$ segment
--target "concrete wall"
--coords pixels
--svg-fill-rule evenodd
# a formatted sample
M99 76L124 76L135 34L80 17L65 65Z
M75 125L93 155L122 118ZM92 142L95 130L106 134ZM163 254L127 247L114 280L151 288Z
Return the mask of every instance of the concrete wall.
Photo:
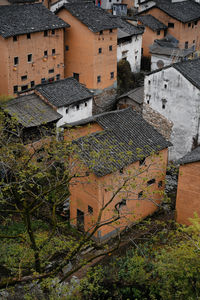
M64 70L63 66L64 60L63 46L64 42L64 29L55 29L55 34L53 35L51 30L48 31L48 36L44 38L44 32L31 33L31 39L27 39L27 35L23 35L17 36L17 41L13 41L12 37L6 39L0 38L0 47L1 51L0 66L1 71L0 74L0 94L6 94L13 95L13 87L18 85L18 91L21 91L21 86L28 85L29 89L31 86L31 81L35 81L35 85L40 84L42 78L48 79L54 77L55 79L57 74L60 74L60 79L64 79ZM28 62L27 54L32 54L32 61ZM18 57L19 61L17 65L14 65L14 57ZM48 56L44 58L44 51L48 51ZM28 79L22 80L21 76L27 76ZM55 55L52 55L52 49L55 49ZM48 72L53 69L53 74ZM3 73L2 70L6 70Z
M180 73L172 67L168 68L149 75L145 77L144 88L144 102L149 104L155 111L157 111L170 121L173 122L172 134L170 140L174 146L169 149L169 160L179 159L192 149L193 142L193 138L195 138L198 132L198 121L200 114L200 91L194 86ZM165 108L162 106L165 105Z
M117 50L117 61L119 61L124 58L129 62L131 67L131 71L136 73L139 72L140 72L141 60L141 53L142 39L142 35L138 35L136 36L132 36L130 42L129 41L121 43L120 44L120 40L118 43Z
M176 202L177 222L183 224L190 225L191 223L188 219L194 217L194 212L197 212L199 216L200 214L200 162L194 162L196 163L191 163L181 166L180 167L179 172L178 185Z
M73 73L79 73L79 81L83 84L85 84L87 88L97 90L102 90L105 88L116 86L117 72L117 29L113 29L111 33L108 29L101 34L99 33L94 33L90 30L76 18L71 15L67 10L63 9L57 15L72 26L65 31L65 46L67 45L69 50L65 51L65 77L73 76ZM101 76L101 82L97 81L97 76ZM114 72L114 78L111 78L111 72ZM112 46L112 51L109 51L109 46ZM103 49L99 54L99 48Z
M175 60L173 57L161 55L155 54L151 54L151 71L153 71L159 69L158 65L159 61L162 61L163 65L162 67L168 66L169 65L173 63L179 62L181 59L180 57L176 57Z

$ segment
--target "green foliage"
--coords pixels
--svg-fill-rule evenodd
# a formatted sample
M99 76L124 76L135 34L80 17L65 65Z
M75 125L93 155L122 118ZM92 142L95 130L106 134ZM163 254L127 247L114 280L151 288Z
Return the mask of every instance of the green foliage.
M129 90L134 88L135 87L134 76L132 72L131 71L130 65L128 61L127 61L122 60L118 62L117 67L117 76L118 92L119 94L123 94L124 92L129 91Z

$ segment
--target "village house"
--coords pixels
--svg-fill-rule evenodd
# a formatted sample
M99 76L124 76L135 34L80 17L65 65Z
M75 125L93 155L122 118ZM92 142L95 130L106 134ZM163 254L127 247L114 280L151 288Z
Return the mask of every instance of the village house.
M132 107L135 110L139 112L142 112L144 97L144 86L140 87L139 87L123 94L118 97L116 102L118 110L119 109L123 109L128 107Z
M102 90L115 88L117 84L117 26L115 22L108 13L101 8L96 6L92 2L65 4L57 11L57 15L71 25L66 29L65 34L65 77L74 77L88 88L100 93Z
M200 146L199 146L179 160L180 166L179 171L178 184L176 202L176 219L178 223L188 225L192 224L188 218L193 218L195 211L200 217Z
M138 19L138 23L144 26L145 26L145 28L142 41L142 55L146 57L150 57L151 55L149 51L149 46L153 43L155 39L162 39L166 34L167 30L167 26L151 15L149 14L144 16L140 16L136 19Z
M154 71L145 76L144 87L144 102L156 111L163 115L166 118L173 123L172 133L170 140L174 146L169 148L169 160L175 160L184 156L187 152L191 151L193 147L199 143L200 129L200 58L183 62L177 63L159 70Z
M90 231L96 222L101 209L103 209L100 223L105 226L99 228L96 236L97 240L102 241L114 235L119 231L124 229L136 221L145 217L156 211L158 205L162 199L167 161L167 149L170 144L150 125L143 119L141 115L129 108L122 110L109 112L101 114L85 120L64 126L64 138L69 141L71 137L76 138L72 143L75 147L75 154L76 160L72 159L72 172L78 170L78 174L84 177L75 178L70 187L70 215L71 223L75 225L81 230ZM108 222L113 220L118 213L120 217L117 223L105 225ZM113 199L110 204L108 204L115 193L117 194ZM80 163L76 164L78 156ZM116 191L121 187L118 193ZM154 152L153 156L150 155Z
M52 83L40 85L35 88L35 93L42 99L50 105L60 114L62 115L62 118L58 121L57 126L59 127L64 124L73 122L90 117L92 114L93 95L86 87L81 84L74 78L70 77L62 80L57 81Z
M16 95L21 92L34 88L35 85L46 82L64 78L64 55L63 51L64 45L64 28L69 27L69 25L57 17L40 3L34 4L0 6L0 50L1 54L0 59L0 67L1 71L0 76L0 95Z
M192 0L155 0L153 6L146 9L141 12L142 15L147 15L149 14L153 16L168 27L168 33L176 38L179 42L179 47L187 49L193 47L197 51L197 55L200 48L200 28L199 24L200 16L200 4Z
M135 26L120 18L121 17L119 17L114 18L114 19L119 28L118 27L117 42L117 61L123 60L127 60L130 64L131 70L132 72L136 73L140 72L141 62L141 52L142 40L143 28Z

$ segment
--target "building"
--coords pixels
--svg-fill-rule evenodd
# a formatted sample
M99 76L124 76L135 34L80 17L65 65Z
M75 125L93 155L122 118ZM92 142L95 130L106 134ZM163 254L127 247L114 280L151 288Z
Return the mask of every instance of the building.
M155 40L154 42L149 48L151 55L151 71L153 71L157 69L162 68L169 65L177 62L184 61L188 59L193 58L193 53L196 51L192 48L188 49L183 49L179 48L179 41L170 35L168 35L164 38L159 40Z
M120 3L122 4L115 3L114 5L113 3L112 13L113 15L120 16L127 16L127 4L124 4Z
M116 87L117 81L117 26L114 21L106 11L90 2L80 3L65 4L57 11L57 15L71 25L66 29L65 34L65 77L73 77L90 89L100 92L105 89L109 89Z
M136 19L138 19L138 23L144 26L145 26L145 28L142 41L142 55L150 58L151 54L149 51L149 46L154 43L154 40L159 38L160 39L164 38L164 37L166 34L167 30L167 26L151 15L149 13L148 15L140 16Z
M142 112L144 97L144 86L140 87L139 87L121 95L117 98L117 108L119 109L123 109L128 107L132 107L135 110L139 112Z
M40 3L34 4L0 6L0 50L1 54L0 59L0 66L1 70L0 77L0 95L17 95L18 93L26 91L32 88L36 85L51 80L60 79L64 77L64 70L63 66L64 62L64 55L63 51L64 45L64 28L69 27L69 25L57 17Z
M145 76L144 87L144 102L156 111L163 115L166 118L173 123L172 133L170 140L174 146L169 148L169 160L175 160L184 156L187 152L191 151L193 147L199 143L200 129L200 59L195 59L178 63L150 73L149 75Z
M126 60L130 63L131 71L135 73L140 72L141 62L141 50L142 42L143 28L135 26L124 20L119 17L116 17L115 19L118 26L117 44L117 59L118 63L121 60Z
M59 127L64 124L74 122L92 116L92 109L93 95L86 87L79 83L76 79L72 78L67 78L62 80L47 84L37 86L35 89L35 93L42 99L46 102L63 117L58 121L57 126Z
M77 166L72 158L71 171L76 172L82 177L74 179L70 187L70 213L71 223L75 225L80 229L90 231L96 222L100 212L103 212L100 223L105 225L99 228L96 237L100 241L107 239L134 222L155 212L162 198L167 161L167 148L170 144L150 125L143 119L141 115L129 108L127 109L105 113L97 115L92 118L71 124L69 128L65 125L65 139L69 141L71 129L73 130L72 137L77 138L73 142L75 152L76 162L78 156L80 162ZM120 216L117 222L109 224L116 216ZM156 152L152 159L150 153ZM77 132L75 126L79 126Z
M198 147L189 153L188 153L179 161L180 165L179 172L178 183L176 203L176 209L177 217L176 219L178 223L189 225L191 224L189 218L193 218L195 211L199 216L200 214L200 159L200 145Z
M150 14L168 27L168 33L176 38L179 42L179 47L187 49L193 47L198 52L200 49L200 28L199 24L200 16L200 4L192 0L155 0L153 6L147 8L140 13L143 15Z

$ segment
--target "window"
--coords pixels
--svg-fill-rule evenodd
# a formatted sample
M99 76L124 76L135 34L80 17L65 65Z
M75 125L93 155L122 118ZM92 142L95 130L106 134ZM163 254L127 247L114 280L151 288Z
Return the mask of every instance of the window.
M139 166L146 164L145 163L145 158L143 158L139 160Z
M56 52L55 49L52 49L52 55L55 55Z
M28 54L27 58L28 62L32 62L32 54Z
M14 57L14 65L17 65L19 62L19 58L18 57Z
M17 36L13 36L13 40L15 43L18 39L18 37Z
M114 31L111 29L108 31L111 33Z
M196 21L195 20L194 25L197 25L198 21Z
M112 51L112 45L109 46L109 51Z
M163 182L161 181L158 182L158 187L162 187L163 186Z
M99 33L101 36L103 34L103 30L102 29Z
M44 37L47 37L48 35L48 31L46 29L44 32Z
M135 56L135 60L137 60L137 56Z
M191 27L191 23L188 23L188 27Z
M143 191L140 191L138 194L138 199L141 199L143 195Z
M18 86L17 85L13 87L13 92L16 93L18 92Z
M21 91L25 91L28 90L28 85L23 85L25 86L21 86Z
M113 79L114 77L114 72L111 72L110 75L110 79Z
M162 109L165 109L166 106L163 102L162 107Z
M188 41L186 41L185 44L185 49L188 49Z
M167 89L167 84L164 84L164 88Z
M76 109L79 110L79 105L80 104L76 105Z
M21 76L21 80L23 81L27 80L27 75L23 75L25 76Z
M29 32L27 35L27 39L31 39L31 34Z
M99 48L98 51L99 54L102 53L102 48Z
M155 179L154 178L148 181L147 182L147 186L151 185L155 183Z
M46 49L44 52L44 57L47 57L48 55L48 51Z
M46 83L46 79L44 78L42 78L41 81L42 84Z
M60 74L57 74L56 76L56 80L60 80Z
M65 113L68 114L69 109L67 108L66 107Z
M54 77L52 77L48 79L48 81L49 83L54 82Z
M48 73L50 73L48 74L54 73L54 69L49 69Z
M157 35L160 35L160 30L158 30L157 33Z
M35 81L31 81L31 88L35 86Z
M51 31L52 35L55 35L55 29L51 29L53 30Z
M195 40L193 40L193 44L195 44Z
M87 102L85 102L85 107L87 107Z
M149 86L151 83L151 81L149 79L148 82Z
M78 81L79 81L79 73L73 73L73 77Z
M65 51L68 51L69 50L69 46L67 45L65 45Z
M97 76L97 83L101 82L101 76L99 76L101 75Z
M91 216L93 213L93 208L92 207L88 205L88 212Z
M174 23L168 23L168 28L174 28Z

